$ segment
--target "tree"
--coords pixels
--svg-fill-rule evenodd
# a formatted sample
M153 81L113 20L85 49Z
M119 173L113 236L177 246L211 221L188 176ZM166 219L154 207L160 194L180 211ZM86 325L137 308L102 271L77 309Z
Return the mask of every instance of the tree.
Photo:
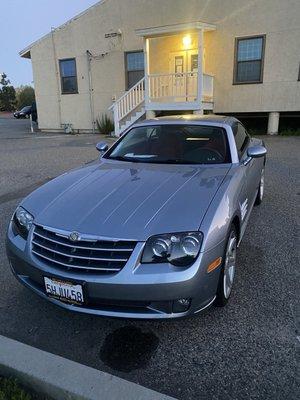
M20 86L20 87L16 89L17 108L20 110L21 109L25 106L32 105L32 104L35 100L35 94L34 89L30 86Z
M10 82L5 73L1 73L3 74L0 74L0 85L2 85L2 88L0 88L0 111L11 111L15 109L16 97L16 92L13 86L10 85Z
M0 78L0 83L2 86L6 86L10 84L10 80L8 78L7 80L7 75L3 72L4 73L0 74L1 80Z

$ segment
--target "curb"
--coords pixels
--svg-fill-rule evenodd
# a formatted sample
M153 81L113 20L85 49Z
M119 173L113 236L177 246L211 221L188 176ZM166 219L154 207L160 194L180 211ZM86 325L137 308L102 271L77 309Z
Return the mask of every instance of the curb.
M86 366L72 361L18 342L0 335L0 375L5 376L12 376L18 379L21 383L34 390L57 400L157 400L175 400L175 399L112 375Z

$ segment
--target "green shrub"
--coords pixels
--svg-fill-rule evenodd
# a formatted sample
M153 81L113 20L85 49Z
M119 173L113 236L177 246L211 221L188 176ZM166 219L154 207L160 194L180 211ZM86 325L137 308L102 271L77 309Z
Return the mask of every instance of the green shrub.
M281 136L300 136L300 129L286 129L279 131L278 135ZM265 131L250 129L248 130L250 131L248 131L251 136L261 135L265 135L268 133Z
M114 130L114 124L110 117L105 114L103 114L100 119L99 117L96 122L99 133L105 135L111 135L111 134Z
M280 130L279 135L284 136L300 136L300 129L286 129L281 131Z
M32 400L32 397L27 393L18 385L17 381L12 379L0 378L0 400Z

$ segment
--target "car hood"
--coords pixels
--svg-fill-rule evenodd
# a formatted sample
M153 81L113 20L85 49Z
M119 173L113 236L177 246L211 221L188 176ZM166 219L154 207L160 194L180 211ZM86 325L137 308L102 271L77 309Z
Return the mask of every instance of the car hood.
M34 215L37 224L69 231L114 238L138 240L145 240L153 234L184 231L194 231L198 229L212 199L229 170L231 165L207 166L168 165L146 164L103 160L95 165L90 165L67 173L49 182L35 191L22 202L22 206Z

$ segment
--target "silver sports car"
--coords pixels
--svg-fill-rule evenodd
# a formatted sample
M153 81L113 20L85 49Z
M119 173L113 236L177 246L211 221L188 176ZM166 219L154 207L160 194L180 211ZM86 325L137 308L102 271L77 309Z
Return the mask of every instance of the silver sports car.
M266 160L266 150L261 141L250 137L241 123L233 117L195 116L158 117L132 126L110 149L104 142L96 146L102 157L93 163L66 173L41 187L24 199L13 214L7 233L7 254L14 274L19 281L42 297L69 310L105 316L157 319L181 317L198 313L211 305L224 306L230 297L235 276L237 248L242 239L253 205L262 202L264 190L264 168Z

